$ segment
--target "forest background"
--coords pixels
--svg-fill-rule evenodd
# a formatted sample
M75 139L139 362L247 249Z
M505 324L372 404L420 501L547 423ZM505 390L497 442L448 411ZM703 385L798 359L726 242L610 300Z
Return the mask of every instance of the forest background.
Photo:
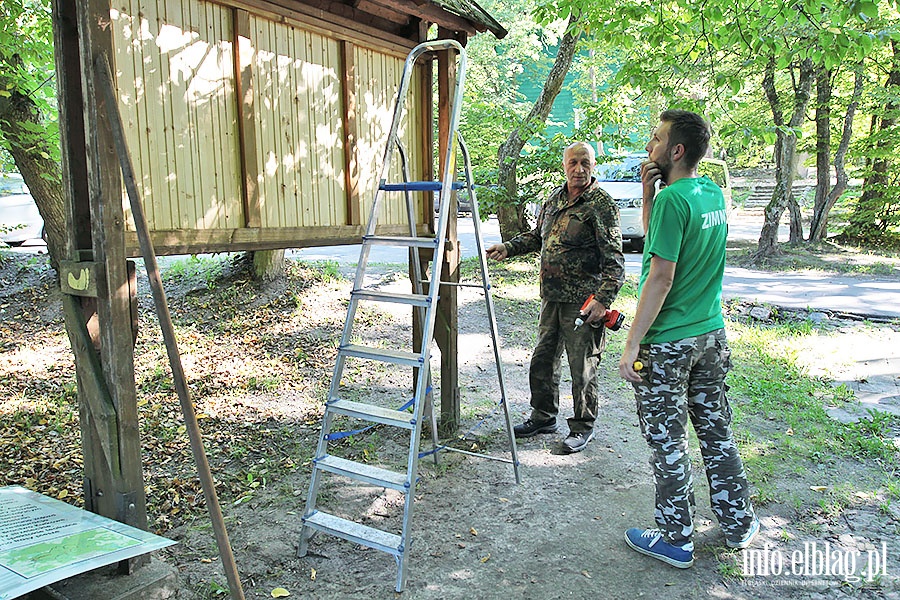
M776 184L753 255L760 262L782 252L776 227L788 211L793 245L815 248L826 240L882 250L898 248L900 63L897 1L755 1L615 0L541 2L485 0L484 8L511 31L502 41L483 34L470 40L466 106L462 127L476 170L483 215L498 214L504 238L528 226L525 208L557 182L564 139L544 132L553 101L568 79L579 113L573 137L601 143L605 151L640 149L662 108L680 107L701 111L715 126L714 153L735 169L772 169ZM272 286L261 286L224 266L186 258L166 273L177 322L196 360L190 374L233 529L238 561L256 597L268 597L275 586L322 597L379 597L394 565L335 550L302 564L294 558L297 518L291 518L308 481L309 453L317 430L324 387L350 283L332 266L287 265L285 277ZM751 307L729 306L731 334L738 356L733 386L743 447L767 526L766 542L794 545L824 539L854 544L897 538L897 417L873 413L844 424L828 417L826 408L860 409L846 386L831 385L861 349L886 353L897 347L896 325L782 319L759 325L744 314ZM419 544L414 585L418 597L469 597L471 588L547 598L562 589L586 595L602 584L610 597L634 598L633 585L672 586L672 597L809 598L814 591L743 587L739 561L711 532L704 535L700 568L681 579L661 570L603 571L606 565L622 564L625 512L604 510L585 523L572 513L553 556L571 554L573 539L585 544L575 552L594 561L581 572L560 574L566 582L531 580L549 554L518 520L550 506L579 508L566 494L581 495L586 484L599 506L639 506L650 515L645 449L635 429L628 391L616 377L608 376L610 427L574 468L535 440L521 450L533 459L530 485L510 489L508 473L454 462L437 470L423 491L427 515L442 527ZM55 274L40 257L15 259L2 255L0 280L8 281L0 308L7 372L0 373L12 408L2 421L6 453L0 464L7 479L77 503L80 452L72 358L60 316ZM51 256L63 245L65 232L49 0L3 0L0 14L0 170L22 173L47 223ZM189 585L185 597L218 597L225 593L170 385L159 335L142 337L136 379L142 396L152 528L181 542L169 557ZM516 340L511 368L524 372L538 307L534 260L496 267L498 293L506 340ZM889 581L828 582L819 597L894 598L899 556L893 553ZM795 196L792 183L800 166L814 167L818 181L813 198ZM382 439L348 442L347 453L365 457L385 445ZM524 98L520 85L526 77L541 83L538 100ZM512 396L519 416L527 409L522 375ZM156 331L146 301L141 331ZM634 309L634 285L621 294L627 310ZM484 374L473 363L466 375L477 383ZM607 356L614 360L622 340L614 338ZM481 498L488 506L457 505Z
M483 215L497 214L504 240L529 227L525 209L557 182L562 147L572 139L595 141L604 151L640 150L661 109L683 107L704 113L714 126L713 153L734 168L774 167L775 190L767 207L756 253L760 260L779 253L777 227L786 210L790 215L792 244L817 244L832 234L849 243L894 248L900 239L900 183L898 179L900 87L900 3L894 0L711 1L667 0L650 4L636 0L489 0L483 7L511 32L500 41L488 34L475 36L468 44L469 68L462 130L472 155ZM0 8L0 171L19 171L26 181L46 222L50 254L63 247L64 219L49 0L8 0ZM544 134L553 101L567 80L574 98L577 125L571 138ZM793 192L793 182L801 166L814 167L818 183L807 207ZM521 92L526 77L542 91L535 101L529 101ZM842 218L828 220L837 205Z

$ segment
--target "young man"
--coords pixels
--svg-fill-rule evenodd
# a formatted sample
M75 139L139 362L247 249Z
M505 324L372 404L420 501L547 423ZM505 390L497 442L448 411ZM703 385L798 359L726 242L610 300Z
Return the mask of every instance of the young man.
M650 448L656 491L655 529L631 528L626 533L626 542L632 549L682 569L693 565L694 498L687 438L688 417L697 433L709 483L711 506L730 548L746 548L759 530L759 522L751 505L747 480L731 429L731 412L726 395L725 377L731 365L721 309L721 292L727 235L726 208L721 190L706 177L698 177L697 166L709 147L710 129L700 114L670 109L660 115L660 122L646 148L650 158L642 167L646 238L637 308L619 365L620 375L633 384L641 430ZM665 186L654 198L657 181Z
M562 352L565 348L571 373L574 414L568 421L570 435L562 442L561 451L570 453L582 451L594 436L593 428L598 406L597 368L605 342L605 329L600 323L624 281L624 265L618 207L592 176L596 158L590 144L579 142L566 147L562 161L567 182L554 191L544 203L538 216L536 228L502 244L493 245L485 251L489 259L502 260L510 256L539 250L541 254L541 306L538 341L530 364L531 416L523 423L514 428L515 437L523 438L557 431ZM581 316L585 324L576 328L575 320ZM580 311L591 294L594 298Z

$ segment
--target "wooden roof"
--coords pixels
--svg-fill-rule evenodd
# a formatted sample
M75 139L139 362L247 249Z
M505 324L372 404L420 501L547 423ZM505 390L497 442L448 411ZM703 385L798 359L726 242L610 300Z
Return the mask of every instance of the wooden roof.
M507 35L508 31L479 5L473 0L433 0L434 4L449 12L475 23L478 31L489 31L495 35L499 40Z
M376 28L408 39L416 37L415 33L422 24L432 23L448 30L463 33L470 37L480 32L490 31L498 38L502 38L509 32L473 0L272 0L271 3L289 9L296 9L301 5Z

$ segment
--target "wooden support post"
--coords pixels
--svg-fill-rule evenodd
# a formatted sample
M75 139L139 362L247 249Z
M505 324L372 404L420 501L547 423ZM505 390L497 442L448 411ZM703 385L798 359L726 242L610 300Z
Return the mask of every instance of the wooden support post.
M98 118L92 58L101 51L112 51L109 0L54 0L53 11L63 148L63 174L68 212L68 259L76 263L90 263L95 285L89 292L96 296L69 296L64 300L66 322L76 362L84 458L85 507L91 511L146 530L147 520L134 375L134 335L135 281L133 267L127 262L124 240L124 217L119 169L109 130ZM126 572L149 561L146 555L120 563L120 570Z
M458 287L454 285L443 285L440 290L434 337L441 351L441 393L440 432L443 437L453 436L459 427L460 417L460 402L458 372ZM449 140L451 108L456 81L456 55L450 51L438 52L438 115L439 179L444 180L443 168L445 157L455 140ZM460 257L457 226L456 195L454 191L451 198L444 256L434 258L440 261L441 280L447 282L458 282ZM437 36L441 39L454 37L451 32L440 29Z
M262 223L261 215L262 207L259 193L258 152L256 138L256 125L257 119L253 102L254 95L253 82L253 53L249 14L246 10L235 8L233 12L235 91L237 98L237 108L239 145L242 174L242 201L245 227L258 228Z

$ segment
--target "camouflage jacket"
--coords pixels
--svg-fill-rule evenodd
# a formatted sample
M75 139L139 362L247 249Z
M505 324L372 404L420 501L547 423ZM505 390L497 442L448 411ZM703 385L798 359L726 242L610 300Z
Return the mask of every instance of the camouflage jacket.
M603 306L610 307L624 281L624 261L618 207L609 195L601 188L595 179L588 188L574 200L569 201L565 184L552 192L539 212L535 229L521 234L505 243L509 256L541 250L541 297L546 300L560 302L583 303L591 293Z

